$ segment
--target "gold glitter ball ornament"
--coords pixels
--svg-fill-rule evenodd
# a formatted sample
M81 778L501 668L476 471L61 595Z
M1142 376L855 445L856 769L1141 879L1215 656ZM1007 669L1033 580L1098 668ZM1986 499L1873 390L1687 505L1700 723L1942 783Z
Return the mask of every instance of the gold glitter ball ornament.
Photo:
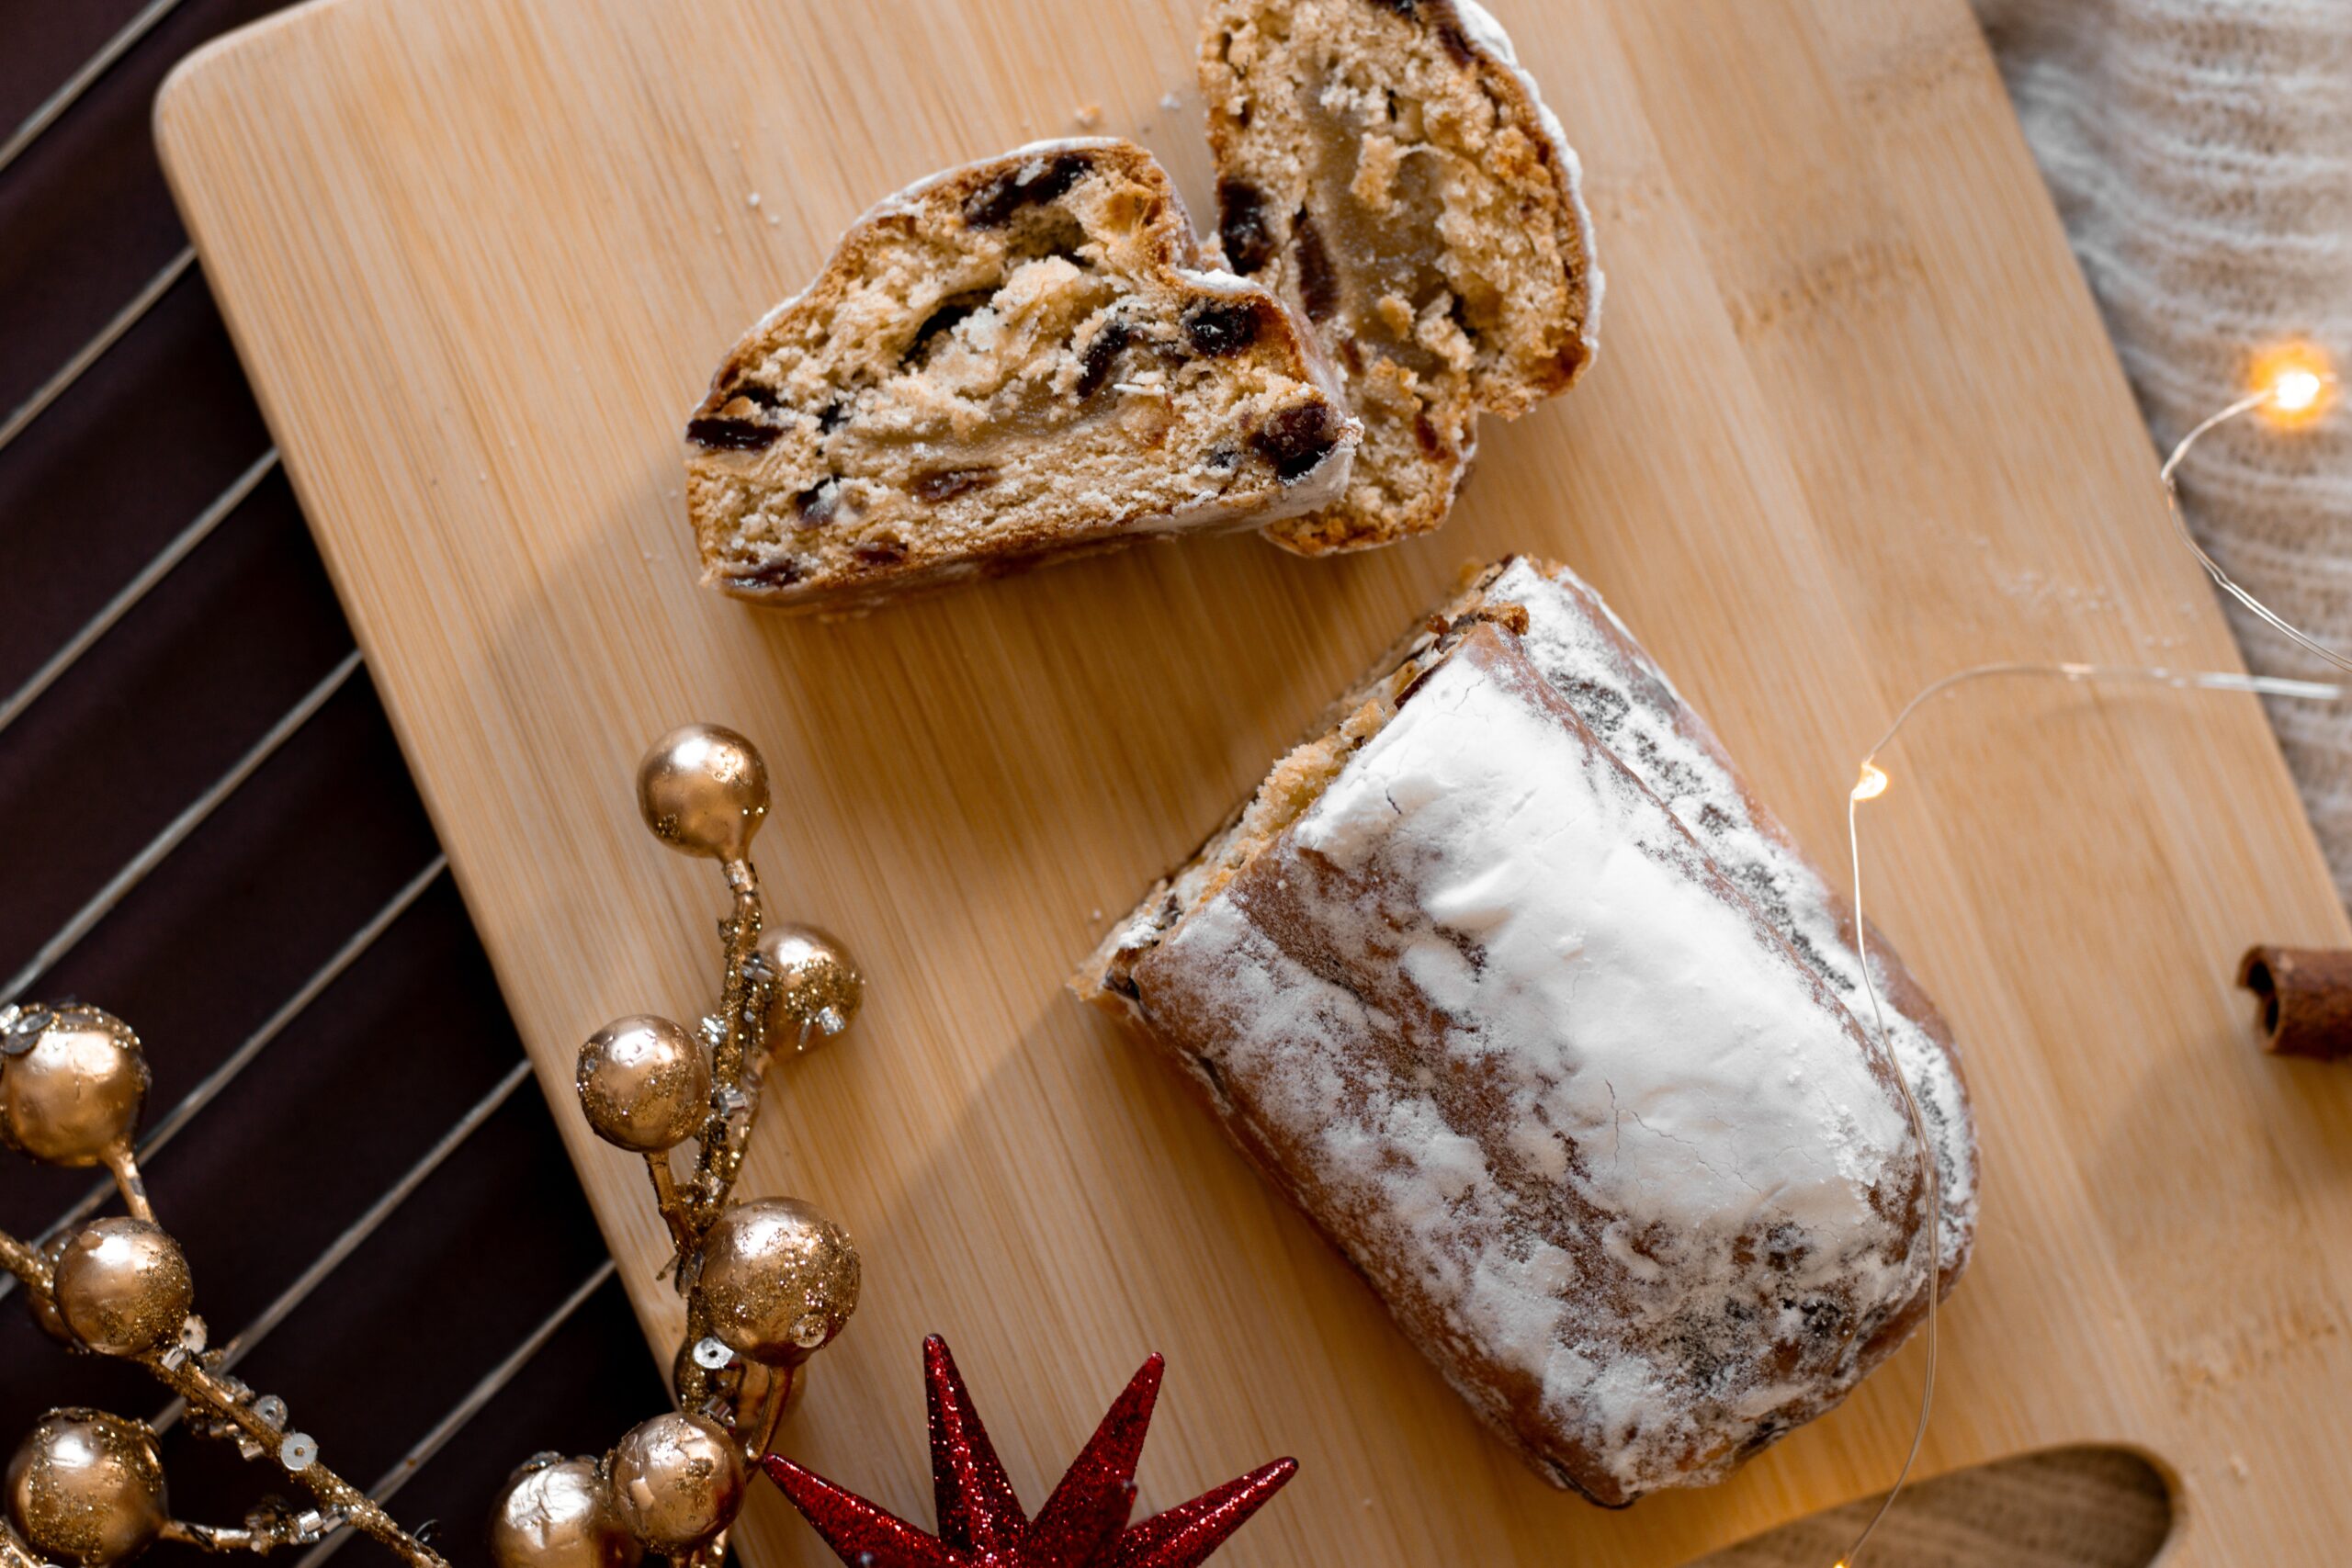
M861 1264L854 1242L839 1225L797 1199L760 1199L730 1206L718 1216L705 1241L693 1290L715 1338L740 1355L770 1365L792 1366L822 1348L838 1334L856 1307L861 1280Z
M767 771L757 749L741 734L716 725L690 725L671 732L656 742L640 762L637 780L639 805L647 826L666 843L678 850L728 863L746 859L752 840L768 811Z
M731 1524L745 1496L746 1472L742 1458L725 1428L707 1417L673 1412L653 1417L623 1435L606 1463L608 1489L616 1512L625 1528L645 1546L673 1558L704 1544Z
M710 1065L699 1041L675 1022L652 1015L637 1015L616 1021L597 1032L582 1047L578 1059L576 1084L579 1100L592 1127L604 1141L638 1154L665 1151L698 1133L709 1112L712 1084Z
M812 926L782 921L764 930L754 949L753 965L774 989L774 1001L767 1014L767 1042L773 1049L797 1051L808 1049L847 1028L856 1016L863 999L864 979L842 945L831 934Z
M19 1533L43 1558L77 1568L100 1568L128 1561L152 1544L168 1522L165 1481L154 1437L145 1426L93 1409L61 1409L44 1416L16 1450L6 1472L6 1512Z
M136 1036L127 1024L96 1008L31 1008L20 1010L0 1036L0 1140L38 1160L68 1168L98 1165L110 1150L128 1146L139 1119L149 1085L149 1072Z
M621 1523L596 1462L587 1458L535 1461L512 1477L494 1505L490 1529L491 1551L497 1568L637 1568L645 1548Z
M77 1341L86 1348L108 1355L135 1356L175 1341L193 1303L193 1284L188 1264L175 1242L157 1224L131 1218L111 1217L94 1221L74 1235L56 1264L53 1289L58 1313Z

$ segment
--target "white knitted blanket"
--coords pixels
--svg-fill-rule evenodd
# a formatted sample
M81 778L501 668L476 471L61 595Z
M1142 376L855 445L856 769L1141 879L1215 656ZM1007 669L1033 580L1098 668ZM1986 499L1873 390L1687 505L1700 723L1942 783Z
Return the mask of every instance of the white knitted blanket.
M1974 0L2015 104L2159 447L2245 390L2252 348L2299 335L2325 347L2352 382L2352 0ZM2202 441L2180 477L2185 511L2199 539L2236 581L2287 618L2337 651L2352 651L2352 404L2307 430L2285 434L2243 420ZM2342 893L2352 903L2352 708L2278 698L2269 712ZM2230 605L2246 662L2257 671L2327 678L2335 672Z

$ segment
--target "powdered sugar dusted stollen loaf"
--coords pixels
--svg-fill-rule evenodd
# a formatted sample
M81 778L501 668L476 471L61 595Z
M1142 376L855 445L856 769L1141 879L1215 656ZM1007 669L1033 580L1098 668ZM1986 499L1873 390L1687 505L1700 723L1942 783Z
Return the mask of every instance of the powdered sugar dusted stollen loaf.
M1140 147L1109 139L1043 143L935 176L880 204L852 227L815 284L766 316L729 354L687 427L687 498L707 581L738 595L801 609L857 610L897 592L1151 535L1252 525L1315 506L1340 492L1359 435L1309 335L1272 293L1228 274L1203 270L1188 217L1163 171Z
M1308 555L1377 546L1434 528L1444 519L1475 447L1480 412L1514 418L1568 385L1592 355L1601 292L1576 156L1495 19L1470 0L1210 0L1199 71L1218 180L1220 243L1234 270L1268 282L1306 316L1340 365L1351 407L1365 423L1365 440L1345 494L1331 504L1265 529L1274 542Z
M1645 659L1564 631L1571 612L1606 615L1548 574L1496 570L1342 704L1327 729L1283 759L1245 809L1103 943L1077 982L1184 1067L1231 1134L1341 1247L1456 1387L1547 1476L1612 1506L1660 1486L1705 1483L1839 1399L1916 1325L1925 1309L1928 1268L1925 1169L1889 1060L1840 1002L1795 915L1769 916L1644 780L1691 763L1616 717L1614 753L1569 696L1578 682L1598 710ZM1950 1077L1939 1163L1974 1185L1964 1101ZM1750 837L1784 847L1726 771Z
M1876 1026L1862 978L1851 904L1806 857L1773 813L1758 799L1710 727L1593 590L1566 568L1521 557L1486 569L1442 615L1445 621L1524 610L1523 651L1583 720L1676 813L1716 865L1871 1032ZM1868 944L1890 1047L1916 1098L1939 1160L1942 1276L1948 1291L1973 1252L1977 1212L1977 1153L1967 1094L1950 1028L1887 939L1872 928Z

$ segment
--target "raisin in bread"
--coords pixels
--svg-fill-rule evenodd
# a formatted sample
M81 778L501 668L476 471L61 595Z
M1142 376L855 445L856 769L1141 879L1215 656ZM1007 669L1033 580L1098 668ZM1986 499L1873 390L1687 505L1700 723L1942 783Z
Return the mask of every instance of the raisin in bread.
M771 312L729 353L687 428L688 503L707 581L738 595L805 610L857 610L906 589L1155 534L1251 525L1316 506L1340 493L1359 436L1310 338L1272 292L1227 274L1204 270L1182 204L1161 168L1139 147L1110 139L1039 144L935 176L878 205L852 227L812 287Z
M1443 521L1474 449L1480 412L1514 418L1569 384L1591 357L1601 290L1574 153L1494 19L1470 0L1210 0L1199 67L1218 184L1220 243L1230 267L1268 283L1306 316L1338 364L1365 437L1344 496L1334 503L1265 529L1273 541L1306 555L1374 547L1430 530Z
M1871 963L1890 1007L1890 1055L1853 1010L1860 970L1849 911L1762 807L1700 719L1589 590L1564 570L1517 560L1492 568L1396 649L1268 777L1244 809L1107 938L1074 983L1182 1068L1237 1142L1350 1257L1412 1338L1483 1416L1549 1479L1615 1506L1659 1487L1704 1483L1836 1404L1922 1320L1934 1249L1948 1290L1970 1250L1976 1204L1973 1131L1948 1031L1898 958L1874 940ZM1930 1249L1924 1153L1934 1157L1942 1190L1938 1248ZM1919 1100L1928 1149L1915 1134L1895 1063Z

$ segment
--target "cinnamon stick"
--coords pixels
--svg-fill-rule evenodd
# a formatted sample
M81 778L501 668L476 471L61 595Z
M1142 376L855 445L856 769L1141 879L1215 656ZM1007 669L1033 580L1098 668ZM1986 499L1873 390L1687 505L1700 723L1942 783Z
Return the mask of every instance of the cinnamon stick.
M2267 1052L2330 1061L2352 1055L2352 950L2309 949L2260 945L2250 948L2242 960L2236 983L2255 994Z

